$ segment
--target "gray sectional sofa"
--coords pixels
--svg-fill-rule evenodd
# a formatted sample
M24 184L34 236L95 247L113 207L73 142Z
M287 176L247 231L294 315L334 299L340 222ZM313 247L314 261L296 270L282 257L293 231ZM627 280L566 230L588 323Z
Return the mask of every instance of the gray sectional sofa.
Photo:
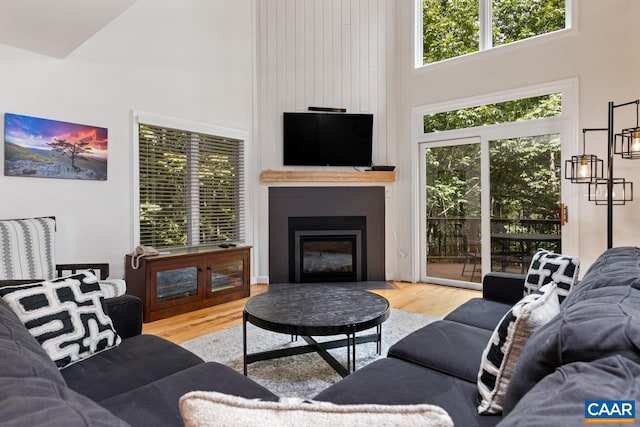
M483 351L497 323L523 294L523 276L491 273L485 276L483 297L469 301L441 320L421 328L393 345L387 357L365 366L319 394L315 399L340 404L368 403L395 404L431 403L445 408L457 426L517 426L584 425L584 399L639 399L640 395L640 290L640 248L615 248L606 252L593 264L580 283L561 304L559 314L535 332L524 347L510 383L501 415L478 415L476 410L478 391L476 383ZM114 328L123 339L120 345L59 370L8 306L0 299L0 386L0 421L7 426L57 426L182 425L178 407L178 397L191 390L215 391L244 397L275 401L278 396L222 364L207 363L181 347L158 337L141 334L141 304L135 297L124 296L105 300Z
M524 276L492 273L485 275L483 297L465 303L440 321L432 323L409 335L390 348L387 358L373 362L320 393L315 399L343 404L368 403L392 404L405 403L427 403L439 405L447 411L457 426L581 426L585 424L584 402L588 399L640 399L640 263L640 248L625 247L608 250L600 256L560 306L560 313L534 333L524 346L506 393L503 415L477 415L478 388L476 384L483 351L495 326L523 292Z
M105 300L108 312L122 341L120 345L59 370L51 359L6 303L0 298L0 373L0 424L4 426L66 426L183 426L178 407L178 399L185 393L195 390L207 390L266 400L278 400L277 396L232 369L217 363L207 363L182 347L155 336L141 334L142 308L140 299L126 295Z

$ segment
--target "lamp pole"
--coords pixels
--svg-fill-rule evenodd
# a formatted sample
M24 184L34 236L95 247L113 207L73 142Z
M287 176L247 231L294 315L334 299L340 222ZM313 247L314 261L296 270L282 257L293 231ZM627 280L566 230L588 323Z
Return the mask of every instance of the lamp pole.
M611 101L608 104L608 169L607 192L607 243L609 250L613 245L613 173L613 168L615 149L614 122L614 110L617 108L635 104L637 109L640 102L637 98L636 100L616 105Z
M614 108L617 108L611 100L608 105L608 167L607 171L608 175L607 186L607 248L610 249L613 245L613 173L614 151Z

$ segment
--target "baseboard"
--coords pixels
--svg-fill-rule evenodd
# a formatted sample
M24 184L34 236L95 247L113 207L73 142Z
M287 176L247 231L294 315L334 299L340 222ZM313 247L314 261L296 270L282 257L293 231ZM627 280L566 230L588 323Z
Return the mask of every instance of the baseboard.
M251 284L268 284L269 282L269 276L252 276L251 279Z

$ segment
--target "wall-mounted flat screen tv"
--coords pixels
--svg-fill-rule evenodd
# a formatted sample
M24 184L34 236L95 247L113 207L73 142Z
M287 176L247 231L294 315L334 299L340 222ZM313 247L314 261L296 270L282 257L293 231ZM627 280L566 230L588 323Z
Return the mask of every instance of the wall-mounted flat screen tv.
M372 148L373 114L341 113L293 112L285 112L283 116L283 127L284 165L311 166L372 166Z

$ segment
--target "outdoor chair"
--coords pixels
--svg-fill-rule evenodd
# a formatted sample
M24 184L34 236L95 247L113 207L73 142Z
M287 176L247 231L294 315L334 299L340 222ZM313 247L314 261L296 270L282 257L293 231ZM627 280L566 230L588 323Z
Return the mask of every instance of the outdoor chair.
M100 279L99 283L105 297L109 298L123 295L126 291L126 282L121 279L108 279L109 273L109 263L55 264L55 239L56 225L55 216L24 219L0 220L0 286L27 283L52 279L81 271L91 270Z

